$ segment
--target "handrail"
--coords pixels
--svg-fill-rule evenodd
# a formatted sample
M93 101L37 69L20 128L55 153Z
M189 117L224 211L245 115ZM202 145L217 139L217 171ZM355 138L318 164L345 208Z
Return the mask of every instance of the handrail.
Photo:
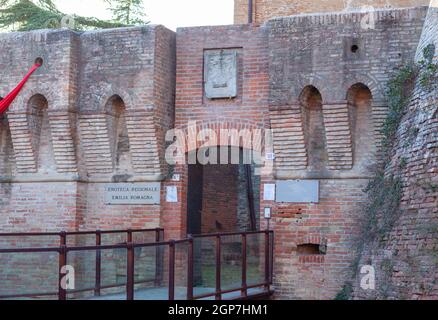
M148 229L130 229L110 230L106 230L84 231L73 231L67 232L69 231L51 232L40 232L20 233L22 232L15 233L11 232L7 233L0 233L0 237L4 237L25 236L60 236L61 234L70 235L88 235L100 233L105 234L125 233L132 232L132 233L149 232L159 230L164 232L164 228L150 228Z
M240 298L248 298L248 289L259 287L263 287L266 292L270 292L273 278L273 230L189 235L187 239L163 241L162 236L164 231L161 227L155 229L126 230L88 231L80 232L79 234L96 234L96 244L91 246L67 246L67 236L78 232L60 232L55 234L60 236L60 245L55 247L29 248L0 248L0 253L20 253L55 252L59 253L59 287L57 293L59 300L67 300L67 294L89 291L94 291L95 296L101 296L101 289L120 287L126 285L126 300L133 300L135 293L134 288L135 284L150 282L154 281L156 286L162 282L164 259L161 248L167 246L169 250L168 263L168 300L175 300L175 272L176 260L175 247L179 244L188 244L187 267L187 293L186 298L189 300L213 297L217 300L221 300L224 294L240 291ZM193 281L194 265L194 241L198 238L215 238L215 276L216 284L214 292L201 295L194 295ZM74 290L67 290L61 287L61 280L64 275L61 271L68 261L67 257L69 253L76 251L96 251L96 264L95 283L94 287ZM222 238L229 236L240 236L242 243L241 257L242 261L241 288L223 290L221 281L222 253ZM101 286L101 273L102 265L101 251L110 249L127 249L126 259L127 263L126 278L126 284ZM248 286L247 281L247 235L259 234L264 235L264 282ZM134 277L135 263L134 248L156 247L156 258L155 279L135 281ZM127 232L127 242L118 244L106 245L101 245L101 234L106 233L120 233ZM133 232L156 232L155 242L134 243L132 237ZM10 298L48 296L54 293L41 292L37 293L17 295L0 295L0 299ZM10 236L10 233L0 235ZM41 233L30 233L33 235Z
M248 235L255 234L259 234L267 232L265 231L246 231L244 232L232 232L218 233L200 234L196 234L190 235L194 238L203 238L207 237L224 236L234 236L244 234ZM268 230L271 232L272 232L272 230Z

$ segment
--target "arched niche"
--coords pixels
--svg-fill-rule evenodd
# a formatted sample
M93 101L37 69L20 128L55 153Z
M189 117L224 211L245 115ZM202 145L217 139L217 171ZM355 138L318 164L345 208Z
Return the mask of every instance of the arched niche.
M326 170L328 161L327 146L322 105L322 97L320 92L316 87L309 85L304 88L301 93L299 99L302 109L303 127L304 135L308 157L308 168L310 171L319 172Z
M372 118L372 103L373 97L370 89L364 83L356 83L350 87L347 93L347 98L349 109L350 128L351 128L353 154L353 163L355 168L361 169L365 169L372 161L375 151L375 147L374 130Z
M53 146L50 124L48 113L48 102L45 96L41 94L34 94L29 100L27 105L29 130L31 138L32 146L35 158L37 162L38 173L48 173L56 171L56 165L54 157Z
M105 109L108 115L108 130L111 150L113 157L113 163L114 171L120 174L127 173L132 171L132 159L130 151L130 146L126 120L126 107L122 98L118 95L114 95L109 98L105 106Z

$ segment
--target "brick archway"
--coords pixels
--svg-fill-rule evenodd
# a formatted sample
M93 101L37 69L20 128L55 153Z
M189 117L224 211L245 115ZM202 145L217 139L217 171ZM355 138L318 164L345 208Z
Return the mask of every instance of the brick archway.
M260 203L260 178L257 174L256 167L247 149L230 146L210 146L208 151L197 149L197 155L201 157L203 152L211 153L209 163L203 163L187 164L186 168L187 172L186 186L187 190L186 208L187 214L187 234L223 232L233 232L254 230L258 228L258 215Z

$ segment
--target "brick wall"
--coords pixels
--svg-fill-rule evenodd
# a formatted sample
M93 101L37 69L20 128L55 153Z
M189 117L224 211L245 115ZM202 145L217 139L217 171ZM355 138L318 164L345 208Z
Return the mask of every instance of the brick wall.
M280 166L276 164L276 179L320 179L320 203L311 205L279 204L263 201L262 206L271 206L274 212L271 226L276 232L276 263L275 280L277 287L276 294L278 298L332 299L342 286L342 280L348 277L354 250L353 243L360 205L366 199L363 190L369 176L369 166L376 160L374 151L379 144L380 136L373 130L380 126L385 109L384 88L390 71L406 61L412 60L416 49L410 44L419 40L425 9L376 11L374 29L362 29L360 24L363 14L356 13L331 15L327 14L272 19L265 25L268 30L270 58L270 103L271 124L274 129L274 149L282 161ZM303 255L297 251L299 245L327 246L326 253ZM282 138L285 131L297 141L293 152L283 152L288 139ZM404 36L398 36L394 29L405 31ZM355 83L366 89L357 91ZM308 86L313 86L313 94L309 94ZM359 49L355 52L351 50L356 43ZM267 177L262 182L275 182Z
M158 226L160 222L160 206L104 206L103 183L115 181L160 181L165 173L163 145L165 131L173 125L175 50L175 34L161 26L77 33L65 30L59 31L35 31L27 33L1 34L2 50L8 58L2 62L3 81L0 88L3 95L10 91L37 57L43 57L44 65L38 69L3 119L1 129L1 160L2 189L7 196L3 197L2 216L2 230L20 231L43 230L114 228L120 226L141 228ZM66 188L60 190L55 187L59 182ZM72 200L61 205L63 198ZM52 217L49 213L57 214L58 218Z
M386 237L367 246L362 255L361 264L372 265L375 269L377 290L362 290L359 284L359 276L354 285L354 298L362 299L438 299L437 274L438 276L436 253L438 249L437 236L438 208L437 195L437 162L438 158L437 133L438 120L437 115L437 91L428 92L424 90L417 84L408 110L403 118L397 134L396 141L393 151L392 164L388 170L388 174L395 171L402 162L407 163L401 172L402 182L402 198L397 221ZM430 44L434 44L438 48L438 8L429 9L416 57L417 61L422 59L422 49ZM438 62L438 54L435 48L434 63Z
M198 129L210 128L216 131L221 128L274 128L275 171L272 175L262 176L262 183L273 183L277 179L319 179L321 184L321 198L319 203L310 205L289 204L261 201L260 208L271 207L273 211L271 226L276 232L275 281L277 298L292 298L329 299L334 297L349 274L349 267L353 257L353 241L360 205L366 199L363 190L369 176L368 165L376 159L373 150L377 149L380 137L377 131L385 114L384 88L390 71L406 61L412 60L415 54L415 45L421 34L425 9L389 10L375 12L375 29L363 29L359 23L365 14L356 13L330 14L273 19L260 28L248 25L220 27L190 28L179 29L177 33L177 68L176 127L184 129L188 120L198 120ZM233 99L208 100L203 93L203 50L220 48L238 48L238 96ZM303 256L297 252L299 245L327 246L326 253ZM182 198L186 192L186 166L177 166L175 171L183 176L179 184ZM185 229L186 205L182 204L174 209L179 212L178 227ZM321 97L305 99L307 86L313 86ZM360 51L352 52L353 45L357 45ZM265 64L269 56L269 69ZM366 139L369 146L362 146ZM262 220L262 229L267 224ZM396 30L403 30L402 36Z
M360 26L365 13L320 14L273 19L261 26L253 25L183 28L175 34L160 26L156 26L76 33L64 30L0 34L1 47L9 58L0 62L0 77L8 80L0 84L0 93L9 92L38 55L44 58L44 66L36 72L0 126L0 195L0 230L16 231L97 229L163 227L167 239L185 237L187 230L188 165L178 164L173 168L164 163L164 133L172 126L189 134L188 121L196 121L196 129L274 129L273 146L276 158L273 172L264 172L259 178L261 185L255 188L261 228L267 227L262 215L264 207L272 207L271 227L276 231L274 272L277 298L329 299L334 297L348 275L353 253L352 240L357 224L358 207L366 199L362 190L369 177L368 164L377 159L374 153L380 142L379 130L387 110L384 95L385 85L392 70L403 63L412 60L423 28L426 9L384 10L372 13L376 25L371 30ZM237 53L237 98L209 100L204 93L204 55L206 50L235 49ZM105 182L162 181L161 205L105 206L103 187ZM315 204L281 203L263 200L264 184L287 179L316 179L320 181L320 202ZM237 188L214 184L211 190L225 194L212 200L204 199L213 210L224 209L228 199L241 202L244 179L238 179L240 170L227 172L212 172L211 184L217 177L235 179ZM177 186L178 202L165 202L166 186ZM426 194L417 212L427 214L435 198ZM429 145L434 124L432 116L424 127L424 145ZM202 142L185 147L187 152L201 148ZM327 248L322 252L305 251L300 248ZM47 103L37 103L30 98L43 96ZM243 147L238 143L225 140L224 145ZM426 182L428 170L434 170L431 162L424 169ZM180 179L170 180L169 173L180 174ZM30 107L34 101L38 106L36 114Z
M204 167L203 186L203 192L202 196L203 200L202 217L202 233L227 232L234 232L237 230L238 182L237 180L239 176L238 171L238 165L213 165Z
M351 0L347 1L341 0L325 0L321 1L301 0L253 0L253 22L260 24L272 18L287 16L305 13L328 12L335 12L368 9L369 7L380 8L398 8L420 6L429 4L430 0ZM248 22L248 0L235 0L234 5L234 24L244 24Z
M250 26L224 26L218 27L182 28L177 30L177 40L176 55L177 59L176 82L175 127L187 132L188 121L197 121L197 130L208 128L217 131L221 128L232 129L242 129L263 128L268 126L267 120L268 80L268 63L266 38L263 30ZM203 75L204 51L218 48L234 48L238 50L238 94L236 98L212 100L207 99L204 94ZM167 231L166 236L173 238L186 236L187 196L188 167L184 165L176 165L175 172L181 176L180 182L167 181L166 185L177 186L180 203L165 203L163 208L162 225ZM187 146L187 151L193 150L199 146Z

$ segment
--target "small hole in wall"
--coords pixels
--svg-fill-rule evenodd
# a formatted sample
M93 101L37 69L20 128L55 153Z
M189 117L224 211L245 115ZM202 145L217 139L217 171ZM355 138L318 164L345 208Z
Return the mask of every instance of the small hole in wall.
M325 251L324 246L322 246L319 244L313 244L309 243L307 244L301 244L297 246L297 251L298 255L320 255L325 254L326 250Z
M41 67L43 64L43 59L40 57L39 57L35 59L35 64L39 64Z
M351 52L356 53L359 49L360 48L356 45L352 45L351 48Z

